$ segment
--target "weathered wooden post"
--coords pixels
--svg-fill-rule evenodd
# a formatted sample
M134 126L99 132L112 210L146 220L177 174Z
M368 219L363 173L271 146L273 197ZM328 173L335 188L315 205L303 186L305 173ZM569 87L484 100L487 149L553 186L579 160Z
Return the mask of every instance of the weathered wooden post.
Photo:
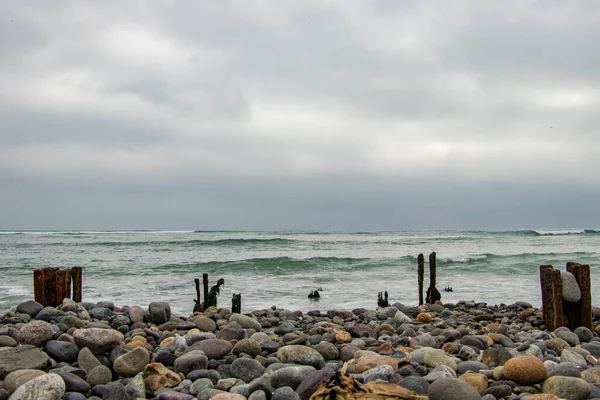
M234 293L232 297L232 313L236 313L241 314L241 293L236 294Z
M197 312L202 311L202 306L200 294L200 280L197 278L194 279L197 297L194 301L195 305L194 304L193 312Z
M430 271L430 285L427 291L426 296L426 303L433 304L437 301L441 299L441 295L436 286L436 253L432 252L429 257Z
M45 268L44 273L44 301L42 304L45 306L51 306L53 307L57 305L56 296L57 298L56 289L56 273L59 268Z
M66 270L56 270L56 306L60 305L64 299L70 297L70 293L67 294L66 290L67 288L67 281L66 283L67 275Z
M35 269L34 272L34 297L35 301L43 305L44 305L44 269Z
M388 292L386 291L384 292L378 292L378 306L383 308L389 306L388 297Z
M418 256L418 285L419 301L419 305L421 305L424 303L423 298L423 291L424 269L424 257L422 253L421 252Z
M78 266L71 267L71 274L73 286L72 300L76 302L82 302L82 267Z
M540 265L540 274L544 323L548 330L554 330L562 326L568 326L572 331L582 325L592 330L591 293L590 270L589 265L584 265L573 262L569 262L566 269L568 274L565 275L566 283L566 294L563 290L563 277L561 271L553 268L551 265ZM573 278L575 279L577 287L573 288ZM574 289L575 295L571 294Z
M540 265L540 276L542 295L542 301L543 319L545 322L546 327L550 330L554 330L554 326L553 287L552 272L553 268L552 265Z
M208 284L209 286L208 277L208 273L203 273L203 293L204 297L203 310L207 309L208 308L209 290Z

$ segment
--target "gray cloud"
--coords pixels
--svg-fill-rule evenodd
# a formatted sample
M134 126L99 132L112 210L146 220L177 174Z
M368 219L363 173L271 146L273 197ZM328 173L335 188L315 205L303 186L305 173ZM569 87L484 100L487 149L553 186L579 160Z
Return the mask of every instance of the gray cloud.
M595 188L600 183L597 133L600 98L599 64L600 8L595 2L385 2L186 2L146 1L82 3L39 1L0 4L0 75L4 86L0 94L0 208L0 228L78 228L77 223L100 228L182 228L205 223L212 228L245 229L276 228L364 229L417 227L576 226L594 223ZM580 193L578 210L570 210L569 193Z

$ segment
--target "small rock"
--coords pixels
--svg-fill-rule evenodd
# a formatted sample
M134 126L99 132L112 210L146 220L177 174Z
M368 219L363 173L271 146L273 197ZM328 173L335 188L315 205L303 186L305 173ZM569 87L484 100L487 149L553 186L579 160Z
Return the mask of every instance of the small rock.
M23 344L27 344L42 348L46 342L52 339L54 333L51 326L48 322L35 320L22 326L18 334L18 339L19 343Z
M503 375L508 379L524 385L530 385L544 381L547 377L547 369L541 360L534 356L521 356L512 358L505 363L503 369Z
M153 302L149 304L148 309L150 316L151 321L155 324L158 325L162 324L168 321L171 317L171 309L169 304L165 302Z
M229 320L232 321L237 322L242 328L247 329L253 329L257 332L260 332L262 328L259 322L252 318L245 315L235 313L230 315Z
M12 400L30 399L43 400L56 400L61 399L65 392L65 382L59 375L52 373L45 374L30 380L17 388L10 398Z
M247 383L249 383L253 380L263 375L265 367L260 364L257 360L251 359L240 358L233 361L230 371L233 377L241 380Z
M317 351L307 346L295 345L288 345L280 348L277 352L277 358L284 363L293 363L305 365L310 365L318 369L322 368L325 364L325 361L322 355Z
M480 394L469 384L460 380L451 378L442 378L429 385L428 394L428 400L453 400L457 399L466 400L480 400L481 398Z
M49 340L44 347L45 352L58 362L66 362L70 363L74 362L77 358L79 353L79 348L76 344L68 342L55 340Z
M111 370L107 367L103 365L98 365L93 368L88 372L86 380L90 386L105 385L112 381L112 374Z
M29 315L30 317L35 318L36 315L44 308L43 305L33 300L28 300L17 305L16 312L19 313L24 313Z
M543 392L552 394L561 398L572 400L580 400L587 399L590 394L589 384L581 378L557 376L554 376L547 379L544 383L543 388Z
M290 387L282 387L277 389L276 389L274 393L272 395L271 400L299 400L300 398L298 394Z
M121 376L126 377L132 377L143 371L146 366L150 361L150 353L144 348L134 348L134 349L116 358L113 364L114 371Z
M252 339L243 339L236 343L232 350L232 354L238 355L242 353L249 355L251 357L255 357L261 354L262 349L259 343Z
M195 343L188 347L187 353L196 350L202 350L208 359L221 359L231 351L233 347L231 343L228 341L220 339L207 339Z
M3 387L10 395L20 386L29 381L42 375L46 375L46 372L40 370L32 369L23 369L21 370L17 370L10 373L4 378L4 383Z
M571 272L565 271L561 271L562 285L562 296L564 300L569 302L574 303L578 302L581 298L581 291L575 277Z
M93 354L103 354L111 350L116 346L123 344L124 338L123 334L120 332L112 329L90 328L82 328L74 331L73 336L74 341L80 348L85 347L89 348Z
M32 369L47 370L50 363L50 358L38 348L30 345L24 345L4 350L0 350L0 380L2 380L11 372L24 369Z

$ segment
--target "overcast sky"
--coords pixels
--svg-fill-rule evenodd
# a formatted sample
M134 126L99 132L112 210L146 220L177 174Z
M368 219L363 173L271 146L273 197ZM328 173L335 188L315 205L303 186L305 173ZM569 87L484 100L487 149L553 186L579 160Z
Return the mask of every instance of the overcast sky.
M596 1L273 1L52 1L0 1L0 229L344 229L600 227L600 3Z

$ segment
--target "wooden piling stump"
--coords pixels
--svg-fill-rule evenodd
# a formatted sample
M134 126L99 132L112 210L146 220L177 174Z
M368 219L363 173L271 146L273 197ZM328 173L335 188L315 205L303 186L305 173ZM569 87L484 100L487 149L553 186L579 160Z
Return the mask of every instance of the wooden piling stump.
M73 292L72 299L76 302L82 302L82 269L80 266L76 266L71 269L71 274L73 286Z
M424 302L423 295L423 291L424 269L424 257L422 253L421 252L418 256L418 285L419 301L419 305L422 305Z
M208 302L207 301L209 297L209 290L208 273L203 273L203 283L204 305L202 310L204 310L209 307L207 307Z
M34 272L34 297L35 301L43 305L44 305L44 287L45 283L44 278L44 269L35 269Z
M542 301L543 319L547 329L551 331L555 329L554 324L553 288L552 279L552 272L553 268L552 265L540 265L540 277L542 296Z
M591 290L590 269L590 265L584 264L580 265L578 282L580 287L581 293L580 307L581 317L580 321L581 325L587 327L588 329L592 329L592 307Z
M562 296L563 288L561 274L560 270L555 269L551 271L553 290L553 296L554 314L553 325L555 329L562 326L565 326L565 320L563 312L563 301Z
M44 301L42 304L45 306L50 306L54 307L57 305L56 280L56 276L57 268L45 268L44 273Z
M55 275L56 279L56 306L61 305L66 296L66 288L67 284L66 279L67 275L65 270L57 270Z
M232 297L232 313L241 313L241 293L236 294L234 293Z

